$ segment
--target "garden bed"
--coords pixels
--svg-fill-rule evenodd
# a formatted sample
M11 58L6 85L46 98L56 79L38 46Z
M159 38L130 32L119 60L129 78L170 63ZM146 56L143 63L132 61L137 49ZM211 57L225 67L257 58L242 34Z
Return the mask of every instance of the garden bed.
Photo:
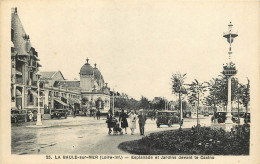
M222 129L212 129L208 127L193 127L190 129L183 129L152 133L148 136L144 137L139 140L129 141L119 144L119 148L132 154L145 155L249 155L250 131L249 125L245 125L241 126L238 126L230 132L226 132Z

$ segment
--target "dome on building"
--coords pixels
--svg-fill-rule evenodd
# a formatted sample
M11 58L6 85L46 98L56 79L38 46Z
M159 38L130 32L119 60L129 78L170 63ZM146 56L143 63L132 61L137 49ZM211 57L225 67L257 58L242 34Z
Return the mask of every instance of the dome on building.
M82 75L93 75L94 70L92 66L88 63L89 59L87 59L87 63L86 63L81 67L80 72L79 74Z
M94 70L94 78L98 80L104 79L103 78L103 77L101 73L96 66L98 64L94 64L94 66L95 66L93 70Z

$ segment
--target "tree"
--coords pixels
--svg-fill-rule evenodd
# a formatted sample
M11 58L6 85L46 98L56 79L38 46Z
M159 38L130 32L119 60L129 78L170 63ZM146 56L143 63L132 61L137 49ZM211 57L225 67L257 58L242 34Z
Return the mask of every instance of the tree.
M178 96L179 96L180 108L181 117L181 121L183 121L183 117L182 104L182 95L186 94L187 93L185 88L184 85L184 81L186 74L187 73L183 74L182 74L178 72L174 74L172 74L171 82L172 92L172 93Z
M246 115L248 112L248 107L250 100L250 81L248 78L248 83L247 84L243 89L242 94L243 92L242 96L243 94L242 101L243 104L246 108Z
M217 111L217 107L216 107L219 103L219 98L218 94L222 92L219 92L221 87L221 80L217 78L213 78L208 82L206 82L209 91L209 95L205 98L205 103L208 107L209 106L213 107L214 116Z
M247 84L245 88L243 89L242 94L243 92L243 96L242 100L243 104L246 108L245 122L247 125L248 121L248 107L250 100L250 82L248 78L247 80Z
M132 109L137 110L139 105L139 101L136 100L132 98L128 99L127 98L126 104L127 102L127 107L128 109Z
M83 105L85 105L89 102L88 98L84 97L83 96L82 100L81 100Z
M200 101L200 99L203 95L206 90L205 88L207 87L203 85L205 84L203 83L199 83L197 79L195 79L190 85L189 83L190 88L189 89L190 92L189 97L188 99L191 104L194 105L195 105L197 101L197 125L199 124L198 121L199 121L198 118L198 113Z
M150 107L150 103L148 99L146 97L142 96L140 102L140 108L145 109L149 109Z
M166 103L165 99L164 99L161 97L155 97L152 102L152 105L154 109L156 109L160 110L165 108L165 103Z

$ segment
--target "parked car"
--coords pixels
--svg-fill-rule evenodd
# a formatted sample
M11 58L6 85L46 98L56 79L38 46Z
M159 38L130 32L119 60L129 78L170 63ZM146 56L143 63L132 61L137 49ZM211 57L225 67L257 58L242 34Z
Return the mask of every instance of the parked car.
M228 113L224 112L217 112L215 115L215 119L217 119L217 122L220 123L224 123L226 120L226 114Z
M158 111L157 115L157 119L156 123L158 128L161 126L159 125L168 125L169 127L173 125L172 124L176 123L180 123L180 116L179 112L175 111Z
M240 118L243 118L245 114L244 112L239 112L241 113L235 112L230 113L232 114L232 121L235 123L240 123Z
M27 120L27 116L26 111L12 110L11 111L11 123L26 122Z
M51 112L51 119L56 118L60 119L61 117L65 117L63 118L67 119L68 111L68 109L53 109Z

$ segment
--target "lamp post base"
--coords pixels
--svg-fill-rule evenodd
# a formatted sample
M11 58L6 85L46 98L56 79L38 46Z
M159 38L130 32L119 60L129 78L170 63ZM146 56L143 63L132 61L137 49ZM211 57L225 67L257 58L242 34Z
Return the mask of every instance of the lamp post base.
M225 130L228 132L232 131L231 130L234 126L233 122L231 118L232 117L230 113L227 115L227 118L225 122Z
M42 123L41 122L37 122L36 125L37 126L42 126Z
M37 120L36 125L38 126L42 126L41 118L41 114L37 114Z

